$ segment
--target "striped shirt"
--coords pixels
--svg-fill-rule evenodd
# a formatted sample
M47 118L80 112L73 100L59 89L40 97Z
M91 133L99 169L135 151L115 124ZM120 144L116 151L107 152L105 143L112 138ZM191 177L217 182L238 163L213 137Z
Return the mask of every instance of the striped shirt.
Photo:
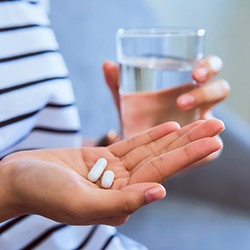
M81 143L79 115L75 103L75 99L67 68L60 53L59 47L52 29L47 13L48 6L46 1L32 0L0 0L0 158L15 151L42 148L65 147L79 147ZM48 250L67 249L85 249L90 250L107 249L145 249L144 247L118 233L114 227L101 225L97 226L72 226L59 223L37 215L27 215L0 223L0 249L6 250L31 249L44 249Z
M75 99L69 77L68 72L61 55L46 12L44 6L35 1L2 1L0 3L0 78L0 156L1 157L15 151L23 149L53 147L68 147L80 145L80 122L75 103Z

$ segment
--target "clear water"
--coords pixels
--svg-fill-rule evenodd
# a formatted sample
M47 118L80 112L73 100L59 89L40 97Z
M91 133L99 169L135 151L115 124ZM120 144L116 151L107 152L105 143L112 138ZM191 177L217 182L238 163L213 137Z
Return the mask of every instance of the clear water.
M193 63L171 58L166 59L158 58L138 58L124 62L120 65L121 69L120 99L121 125L122 133L125 138L147 129L167 121L177 121L182 126L191 122L198 118L199 112L197 109L188 111L182 111L176 104L176 100L180 95L197 87L197 85L193 84L192 75Z
M174 87L178 86L184 83L188 83L192 82L192 70L194 66L194 62L189 62L178 59L168 58L134 58L127 60L123 61L120 65L121 79L121 94L125 94L144 91L160 90Z

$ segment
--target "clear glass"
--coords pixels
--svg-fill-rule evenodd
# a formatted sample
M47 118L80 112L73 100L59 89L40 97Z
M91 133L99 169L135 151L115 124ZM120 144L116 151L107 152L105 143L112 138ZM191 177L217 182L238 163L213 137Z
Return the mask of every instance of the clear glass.
M185 27L165 27L167 28L119 29L116 34L117 44L117 54L120 70L121 126L125 137L132 135L153 126L166 121L173 120L178 122L182 125L189 123L197 118L197 110L186 112L181 111L176 105L176 99L179 95L196 87L192 78L192 70L197 63L203 56L203 50L205 30Z

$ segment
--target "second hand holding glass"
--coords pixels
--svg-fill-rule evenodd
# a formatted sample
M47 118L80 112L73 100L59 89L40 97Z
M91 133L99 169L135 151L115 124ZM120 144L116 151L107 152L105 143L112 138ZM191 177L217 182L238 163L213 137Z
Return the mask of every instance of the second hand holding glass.
M176 100L178 96L192 89L197 87L192 78L192 70L197 63L203 56L203 43L205 32L203 29L184 28L177 28L126 29L119 29L117 32L117 54L120 67L120 100L121 124L123 137L127 137L167 121L175 121L179 122L181 126L189 123L197 119L199 114L199 110L185 111L180 110L176 104Z

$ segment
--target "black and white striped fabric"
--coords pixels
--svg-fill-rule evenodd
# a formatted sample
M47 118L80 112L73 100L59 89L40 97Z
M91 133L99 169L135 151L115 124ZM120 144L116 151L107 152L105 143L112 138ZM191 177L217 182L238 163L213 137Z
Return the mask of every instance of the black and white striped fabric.
M45 6L36 1L6 1L1 0L0 5L0 115L0 157L21 149L52 147L68 147L80 145L80 123L75 104L75 100L67 69L59 52L58 45L54 35L50 27L50 23L45 10Z
M63 147L77 147L81 145L79 116L75 104L75 98L69 76L48 18L47 11L47 2L37 0L0 0L0 158L18 150L42 148ZM32 249L57 250L66 249L108 250L131 249L145 249L144 247L118 233L114 227L106 226L72 226L61 224L37 215L27 215L4 222L0 224L0 249L7 250Z

